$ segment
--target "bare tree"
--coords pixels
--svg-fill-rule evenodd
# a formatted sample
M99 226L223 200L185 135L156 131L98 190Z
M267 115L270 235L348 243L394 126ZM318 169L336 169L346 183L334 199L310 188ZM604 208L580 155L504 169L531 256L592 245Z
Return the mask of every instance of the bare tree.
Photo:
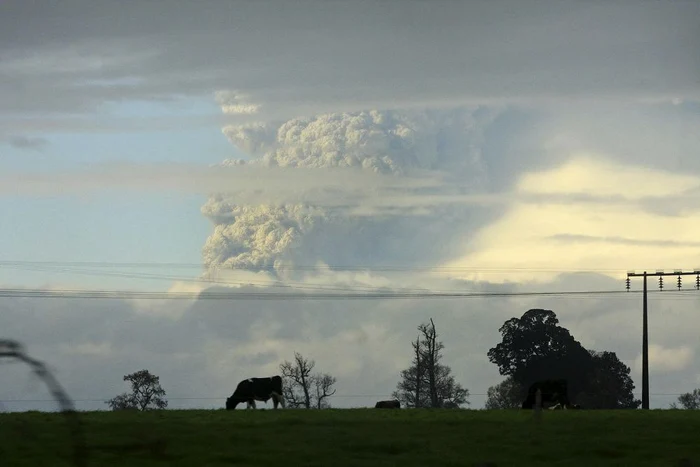
M307 409L311 407L311 372L315 365L315 361L310 361L297 352L294 352L294 362L284 361L280 366L283 379L283 395L291 407L297 407L303 406Z
M425 375L425 365L421 358L420 336L418 336L415 343L412 343L414 351L414 367L415 369L413 377L414 385L414 401L421 401L421 382ZM421 405L417 405L418 408Z
M401 371L401 379L397 387L397 391L394 392L393 397L402 401L408 407L422 407L426 406L425 395L422 391L423 387L422 383L426 378L426 368L425 363L421 357L422 346L421 345L420 337L417 337L416 341L412 343L414 354L412 365L408 368Z
M165 409L168 403L163 397L167 394L160 385L158 376L152 375L149 371L144 369L124 376L122 380L130 382L132 391L131 394L124 393L113 398L105 402L113 410L142 410Z
M467 400L469 392L454 380L450 367L440 363L444 344L437 340L437 334L432 318L429 324L425 323L418 326L420 334L417 340L412 345L414 352L414 358L410 367L401 371L401 379L397 385L397 390L393 392L393 397L401 401L408 407L457 407L462 404L468 404Z
M285 360L280 366L283 380L283 396L286 402L289 407L303 407L309 409L313 407L318 408L327 408L331 406L326 399L333 395L336 391L333 387L337 380L329 374L312 373L315 366L315 361L307 359L295 351L293 363Z
M422 357L427 375L428 383L428 387L431 407L438 407L438 401L439 399L437 387L438 383L437 378L437 374L439 362L442 357L440 351L445 347L442 342L437 341L437 335L432 318L430 318L430 325L422 324L418 327L419 331L423 334L424 342L421 358Z
M313 376L313 379L315 390L316 409L329 408L330 404L325 400L332 395L337 391L333 388L337 379L329 374L318 374Z

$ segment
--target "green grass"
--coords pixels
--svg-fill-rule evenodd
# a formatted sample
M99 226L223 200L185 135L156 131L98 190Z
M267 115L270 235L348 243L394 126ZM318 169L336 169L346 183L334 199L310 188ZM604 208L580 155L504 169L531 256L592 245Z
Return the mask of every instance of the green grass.
M700 411L544 411L538 422L529 411L414 410L388 410L364 409L308 411L279 409L250 411L199 410L148 412L94 412L82 413L89 458L88 465L95 466L305 466L471 466L490 461L500 466L675 466L682 457L700 462ZM62 414L34 413L0 414L0 466L72 466L70 440L65 419Z

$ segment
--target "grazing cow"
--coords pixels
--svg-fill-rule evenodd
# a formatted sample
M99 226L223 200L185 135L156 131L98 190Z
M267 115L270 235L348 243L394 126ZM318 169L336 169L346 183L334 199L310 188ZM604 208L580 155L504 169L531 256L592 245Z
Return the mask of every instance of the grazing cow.
M534 408L537 390L541 390L542 403L542 407L559 404L562 406L571 407L568 398L567 380L563 379L556 379L554 380L544 380L533 383L529 388L527 398L522 404L522 409L530 409Z
M400 409L400 402L397 400L389 400L385 401L378 401L375 406L375 408L397 409Z
M282 380L280 375L263 378L251 378L241 381L237 386L233 394L226 399L226 410L234 410L239 403L247 402L246 409L251 408L256 409L255 400L266 402L272 397L275 410L280 403L284 409L285 405L282 388Z

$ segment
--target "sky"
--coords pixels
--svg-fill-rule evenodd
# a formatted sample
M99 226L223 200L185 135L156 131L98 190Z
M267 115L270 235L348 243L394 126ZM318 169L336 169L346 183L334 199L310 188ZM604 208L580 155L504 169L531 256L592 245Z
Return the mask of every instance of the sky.
M0 297L0 337L22 341L31 355L46 360L81 409L106 409L105 400L128 389L121 376L145 368L160 376L172 407L220 408L242 378L272 375L298 351L338 378L335 407L371 406L394 391L401 370L409 365L417 326L433 317L455 377L471 392L469 408L483 408L486 390L503 379L485 353L500 342L499 326L531 308L549 308L586 348L614 351L631 369L637 393L641 393L641 299L640 294L376 299L213 299L197 295L204 291L272 293L283 291L364 293L374 291L484 292L623 291L627 270L700 270L700 35L698 2L503 1L499 2L405 1L193 2L148 0L124 3L70 0L50 5L25 0L1 2L0 19L0 289L20 289L170 292L169 299ZM650 298L651 408L666 408L681 393L700 387L700 345L693 331L700 323L700 295L689 275L681 292L674 292L675 277ZM19 364L1 366L0 402L3 410L53 409L48 391Z

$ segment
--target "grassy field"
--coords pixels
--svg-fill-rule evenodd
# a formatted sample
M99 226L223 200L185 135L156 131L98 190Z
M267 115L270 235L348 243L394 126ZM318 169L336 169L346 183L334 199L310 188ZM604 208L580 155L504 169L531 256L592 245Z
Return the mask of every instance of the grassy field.
M683 457L700 462L700 411L544 411L539 422L527 411L416 410L352 409L315 411L287 410L228 411L222 410L174 410L141 413L95 412L82 413L89 466L216 466L220 465L281 466L470 466L491 461L498 466L676 466ZM70 436L62 414L36 413L0 414L0 466L72 466Z

